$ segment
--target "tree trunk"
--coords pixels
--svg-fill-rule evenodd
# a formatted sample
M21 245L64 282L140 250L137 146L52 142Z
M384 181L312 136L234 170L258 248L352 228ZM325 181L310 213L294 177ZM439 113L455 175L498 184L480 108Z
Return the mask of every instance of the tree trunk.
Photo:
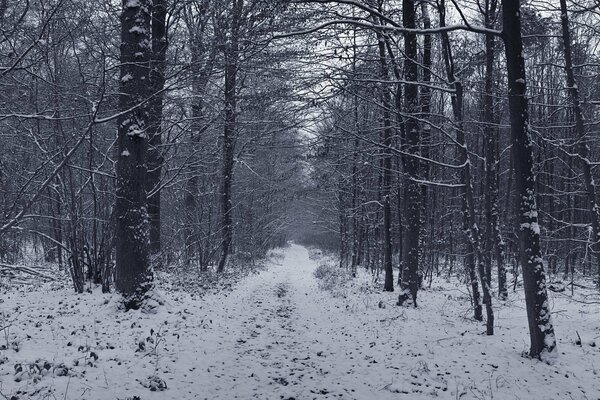
M392 137L393 130L391 122L390 111L391 104L387 81L389 77L386 55L385 43L382 35L378 34L378 41L380 64L380 74L382 82L381 87L383 122L383 128L381 141L383 146L382 177L382 191L381 195L383 204L383 252L384 257L383 261L385 274L384 285L384 291L394 291L393 265L392 260L392 223L391 200L392 174Z
M465 260L466 267L468 272L471 286L475 319L482 320L482 311L477 280L478 273L483 293L483 301L486 306L486 328L488 336L493 334L493 312L488 277L486 273L479 238L479 231L475 216L475 204L473 190L472 168L465 136L463 120L463 86L457 79L454 72L454 64L448 34L443 31L442 36L442 51L449 81L453 86L455 92L452 96L451 101L456 128L456 140L459 146L459 160L464 166L461 172L461 195L463 222L463 228L465 235L467 254ZM445 27L445 4L443 0L439 2L440 22L440 27Z
M152 5L151 25L152 33L152 51L150 69L150 88L152 97L148 105L149 110L148 121L148 159L147 164L148 172L147 176L148 212L150 224L149 229L149 251L152 263L159 265L161 246L161 192L159 188L162 171L163 158L161 153L162 135L163 92L165 84L165 63L167 47L166 28L166 8L163 0L153 0Z
M153 278L153 274L148 255L148 243L149 231L146 190L147 176L148 120L148 107L140 106L134 110L118 117L118 150L116 166L117 179L115 212L116 218L116 270L115 281L117 290L125 296L126 308L138 308L146 291L150 289ZM123 0L123 11L121 15L121 59L119 108L123 111L128 110L142 103L148 96L149 90L150 38L150 3L146 0L135 2Z
M239 31L243 4L243 0L234 0L230 37L225 50L225 119L222 146L222 175L221 198L221 229L222 233L221 252L217 272L223 272L229 255L233 234L233 223L232 190L234 159L235 138L237 126L236 121L237 93L237 79L239 56Z
M538 358L556 353L556 343L548 301L545 274L540 246L540 229L538 221L535 187L535 176L533 170L533 145L529 128L528 101L526 95L526 80L521 31L520 5L519 0L503 0L503 33L507 66L509 95L509 107L515 176L516 193L518 197L518 225L520 248L520 261L522 269L531 345L529 356Z
M485 41L486 62L485 69L485 83L483 103L484 121L486 185L485 190L485 210L486 236L484 257L485 261L485 270L488 282L491 282L491 273L494 247L496 247L498 284L498 294L500 299L506 299L508 295L506 281L506 271L503 259L503 241L499 225L498 212L498 161L496 153L498 144L496 122L494 116L494 84L495 36L491 34L486 34ZM485 14L485 26L491 30L494 26L497 4L496 0L488 0L486 5Z
M403 235L403 258L401 292L397 303L401 305L411 297L415 308L417 305L417 295L419 284L419 267L421 211L421 190L420 185L417 181L419 174L419 166L420 162L416 157L407 156L403 158L404 171L408 176L405 186L405 207L406 215L405 219L406 229ZM404 94L405 113L410 117L404 119L404 129L405 135L403 146L405 152L417 154L420 141L420 133L418 120L410 116L417 115L419 111L418 96L418 88L416 84L418 77L417 50L417 36L413 31L404 32L404 47L405 51L404 70L406 83ZM415 29L415 0L403 0L403 26L408 29Z
M592 166L589 158L589 147L587 143L588 139L586 133L583 114L579 95L578 86L575 81L572 57L572 46L569 27L568 8L567 10L566 0L560 0L562 33L564 44L565 68L567 79L567 86L571 100L575 119L575 124L578 142L577 150L578 154L578 159L585 183L587 194L587 204L592 231L590 248L593 254L597 257L598 267L598 273L597 282L600 287L600 256L599 252L600 232L600 211L597 204L596 189L592 173Z

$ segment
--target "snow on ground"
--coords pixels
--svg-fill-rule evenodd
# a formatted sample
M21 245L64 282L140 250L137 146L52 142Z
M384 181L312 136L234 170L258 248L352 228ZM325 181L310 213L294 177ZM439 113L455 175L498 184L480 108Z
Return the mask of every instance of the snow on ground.
M419 309L395 307L396 294L374 290L366 271L333 296L331 292L320 289L312 273L320 261L310 259L308 249L291 244L281 262L272 261L267 270L244 279L231 290L199 296L183 291L162 290L165 303L155 314L117 311L117 296L98 293L77 295L65 288L13 289L2 295L0 329L0 344L9 348L0 352L0 398L15 399L427 399L600 399L600 351L599 304L585 305L571 301L563 294L552 298L560 357L553 366L520 355L529 348L522 295L511 293L511 299L496 309L496 336L485 337L483 324L470 319L468 297L460 284L435 281L432 288L421 291ZM583 343L576 344L578 331Z

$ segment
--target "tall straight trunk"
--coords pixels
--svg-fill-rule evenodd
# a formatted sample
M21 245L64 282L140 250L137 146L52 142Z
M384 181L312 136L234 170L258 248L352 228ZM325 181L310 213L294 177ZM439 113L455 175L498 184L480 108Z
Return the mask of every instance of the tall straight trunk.
M503 8L503 37L505 45L509 95L509 108L515 177L515 183L518 206L518 225L520 248L520 260L522 271L531 344L529 356L539 358L556 353L556 343L547 294L546 280L540 245L540 229L538 221L535 186L535 177L533 169L533 144L529 128L528 101L526 95L526 78L521 31L520 0L502 0Z
M560 0L562 33L564 45L565 69L567 80L567 86L571 100L575 119L575 125L578 142L577 153L587 192L587 205L592 228L591 243L590 247L593 253L597 257L598 269L597 283L600 287L600 256L599 252L600 234L600 211L598 207L596 193L596 188L592 173L592 166L589 158L589 151L588 140L585 128L584 118L579 95L578 86L575 81L572 56L572 45L569 27L568 8L567 10L566 0Z
M358 221L359 214L357 209L359 200L358 177L358 157L359 141L358 136L359 132L358 113L358 100L355 95L354 102L354 107L355 129L357 136L354 140L353 146L352 169L352 176L351 180L352 184L352 198L351 202L352 218L352 240L351 263L351 273L353 277L356 277L357 271L357 266L360 261L359 252L359 219Z
M392 255L392 222L391 199L392 177L392 137L393 130L391 122L390 109L391 105L390 96L386 81L390 78L387 64L385 43L382 35L378 35L378 41L380 64L380 74L382 82L381 88L382 104L383 128L381 140L383 145L382 176L381 195L383 203L383 253L384 257L383 261L385 274L384 287L384 291L394 291L394 285Z
M348 243L347 236L347 224L346 205L344 193L345 188L343 176L340 171L340 176L338 182L339 223L339 248L340 246L339 267L343 268L347 267Z
M426 34L423 38L423 51L421 67L422 73L422 80L424 84L420 89L420 96L421 118L427 120L430 118L431 106L431 90L427 85L431 83L432 51L432 34ZM427 270L433 269L433 258L434 250L433 241L435 226L433 219L433 209L431 205L432 193L428 196L428 191L433 192L434 188L429 189L427 185L422 185L422 209L421 214L423 226L427 226L427 228L421 230L421 247L428 239L428 255ZM426 159L431 158L431 126L424 124L422 128L421 146L422 150L422 156ZM425 1L420 4L424 29L431 29L431 20L429 14L428 6ZM421 166L423 179L427 181L430 177L430 171L429 164L426 160ZM428 226L425 224L429 222Z
M463 87L461 82L457 80L448 34L443 31L442 36L442 52L449 82L453 85L454 91L451 102L456 128L456 140L459 146L459 160L464 166L461 172L461 196L463 223L463 228L467 253L465 259L465 263L469 276L472 294L474 313L474 319L482 320L482 310L477 279L479 273L483 294L483 301L486 306L486 326L488 335L493 335L493 314L489 284L483 262L479 238L479 230L476 222L473 189L472 168L465 136L463 118ZM445 4L443 0L439 2L440 27L445 27Z
M402 279L403 263L402 259L403 251L403 237L404 233L403 226L404 226L402 217L404 211L402 199L402 194L401 177L398 173L396 193L396 208L398 228L398 239L399 267L399 271L397 283L398 286L401 286ZM398 170L400 170L401 161L397 160Z
M357 266L360 261L359 252L359 223L358 218L359 214L357 209L359 198L358 179L359 139L360 131L359 110L358 87L354 87L355 92L353 98L353 104L354 132L356 136L354 139L353 146L351 187L352 193L351 207L352 213L352 243L351 266L351 273L354 278L357 274ZM352 68L353 78L357 81L356 67L357 55L356 28L353 32L353 49Z
M223 272L225 267L232 243L233 231L232 183L233 179L234 157L235 139L237 127L236 120L237 94L237 78L239 58L239 31L243 4L243 0L233 0L233 9L229 41L225 47L225 90L224 94L225 100L224 114L225 116L222 145L222 180L220 206L221 204L221 253L218 264L217 272Z
M202 223L202 213L198 214L198 193L200 176L200 171L197 166L200 161L198 157L201 151L202 138L209 125L204 116L204 103L203 96L213 68L217 50L217 46L213 45L203 64L202 59L207 50L203 44L203 36L204 30L194 26L189 26L190 42L192 63L191 68L193 74L192 87L197 99L192 106L192 113L191 136L193 156L190 169L191 176L187 181L184 196L185 215L187 220L184 233L185 247L185 256L184 261L186 265L190 264L191 260L197 258L201 271L205 268L202 246L199 239L200 224Z
M491 276L494 247L496 248L497 262L498 290L499 299L507 299L506 271L503 259L503 241L499 225L498 212L498 161L497 157L498 131L495 125L494 108L494 69L496 37L490 33L485 35L485 84L483 100L485 151L485 168L486 176L485 199L485 213L486 235L484 258L485 262L485 270L488 282L491 282ZM494 27L494 21L496 16L497 0L487 0L485 7L485 26L490 29Z
M147 185L148 107L141 106L118 117L118 152L116 166L116 202L115 206L116 226L116 264L115 279L116 287L125 297L126 308L139 308L145 292L151 287L153 277L152 269L149 262L148 247L149 230L146 189ZM131 109L145 101L150 91L149 84L149 69L151 52L150 19L150 4L148 0L139 0L135 2L123 0L123 10L121 16L120 90L119 107L122 111Z
M163 93L165 82L165 64L167 48L166 27L166 13L165 0L153 0L151 18L152 51L150 69L150 86L152 98L149 102L148 129L148 156L147 164L148 172L147 176L148 210L150 224L149 231L149 250L152 263L158 263L161 249L161 192L159 188L162 171L163 158L161 153L162 135Z
M405 207L405 231L403 235L403 255L401 291L397 304L401 305L411 297L415 308L417 305L417 295L419 284L419 267L421 211L421 188L417 180L419 176L420 162L417 158L406 155L403 159L404 172L407 176L404 189ZM419 92L416 84L418 77L417 50L417 36L413 31L404 32L404 50L405 54L404 67L404 72L406 83L404 87L404 111L409 117L404 119L404 132L405 136L402 145L405 152L417 154L420 141L420 131L418 121L411 116L419 114ZM403 8L402 12L403 26L408 29L415 29L415 0L403 0Z

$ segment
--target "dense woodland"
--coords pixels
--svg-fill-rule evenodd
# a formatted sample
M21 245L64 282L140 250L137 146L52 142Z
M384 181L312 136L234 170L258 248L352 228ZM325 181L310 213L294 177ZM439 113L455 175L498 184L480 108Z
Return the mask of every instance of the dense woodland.
M419 291L436 276L459 276L470 293L473 319L486 322L487 335L494 334L494 304L511 297L515 290L525 290L532 358L556 352L547 294L549 281L571 282L570 290L600 284L600 215L596 195L600 92L600 3L596 0L401 0L133 0L92 2L79 0L0 0L0 267L4 274L19 267L32 251L69 273L75 292L82 293L92 284L123 293L126 308L139 308L152 284L155 270L191 270L203 275L231 270L263 258L268 250L285 245L289 240L338 253L340 267L353 273L366 268L386 291L397 291L399 305L418 307Z

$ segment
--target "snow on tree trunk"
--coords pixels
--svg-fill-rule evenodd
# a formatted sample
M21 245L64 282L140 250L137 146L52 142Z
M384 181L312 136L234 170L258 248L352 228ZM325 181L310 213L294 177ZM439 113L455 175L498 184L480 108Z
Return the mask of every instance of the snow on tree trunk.
M115 279L116 287L125 297L127 308L138 308L145 292L152 286L153 274L149 261L148 250L149 225L146 192L148 135L148 108L143 104L149 93L149 68L151 49L150 16L150 3L146 0L123 0L123 8L121 16L121 59L119 107L121 111L132 110L118 117L118 150L116 166L117 179L115 212L116 222L116 264Z
M516 192L518 207L518 227L520 247L519 253L522 270L531 345L529 353L531 357L545 358L556 353L556 342L549 308L545 274L540 245L540 229L536 201L535 177L533 170L533 144L529 128L528 101L526 95L526 79L521 31L520 0L503 0L503 33L507 66L509 95L509 107Z

